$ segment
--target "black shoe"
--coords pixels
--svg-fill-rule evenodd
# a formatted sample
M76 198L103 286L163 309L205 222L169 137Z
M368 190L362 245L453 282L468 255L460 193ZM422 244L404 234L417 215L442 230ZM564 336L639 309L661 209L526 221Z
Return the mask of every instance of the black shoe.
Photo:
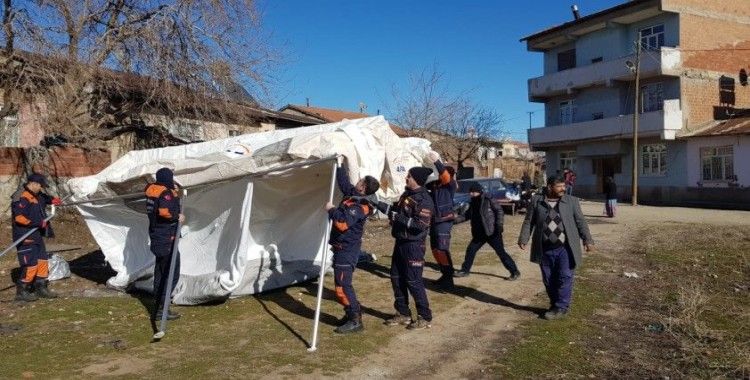
M509 281L513 281L517 280L520 276L521 275L520 271L517 271L512 274L511 275L508 279Z
M347 315L344 315L344 316L338 319L336 323L336 326L342 326L348 322L349 320L349 319Z
M57 294L49 290L47 285L49 281L45 280L37 280L35 283L35 292L39 298L46 298L51 299L58 298Z
M460 278L461 277L468 277L470 273L467 271L459 270L455 272L453 276L454 277Z
M334 332L341 334L345 334L354 333L361 331L365 328L364 327L361 321L361 318L355 318L349 320L344 324L334 329Z
M15 301L28 302L32 302L37 300L39 298L33 293L30 291L31 285L21 284L17 284L17 292L15 297Z
M165 319L170 320L175 320L180 318L181 316L180 314L171 310L168 310L167 318ZM154 320L157 321L161 320L163 315L163 310L158 310L155 315Z
M384 321L386 322L384 323L389 326L403 325L407 325L411 323L412 321L411 316L401 315L396 315Z
M551 320L561 319L565 317L566 316L568 312L566 309L562 309L555 307L552 308L544 313L544 319Z

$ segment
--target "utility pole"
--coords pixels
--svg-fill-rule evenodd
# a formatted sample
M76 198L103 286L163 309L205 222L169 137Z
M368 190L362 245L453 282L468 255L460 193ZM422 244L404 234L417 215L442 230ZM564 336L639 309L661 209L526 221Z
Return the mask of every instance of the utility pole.
M529 115L529 129L533 128L532 127L532 115L536 112L534 111L527 111L527 112Z
M639 169L638 162L639 153L638 148L638 131L639 115L641 110L640 91L639 85L640 77L640 67L641 45L640 37L636 40L635 73L635 92L634 103L633 126L633 136L632 179L632 205L637 207L638 201L638 173Z

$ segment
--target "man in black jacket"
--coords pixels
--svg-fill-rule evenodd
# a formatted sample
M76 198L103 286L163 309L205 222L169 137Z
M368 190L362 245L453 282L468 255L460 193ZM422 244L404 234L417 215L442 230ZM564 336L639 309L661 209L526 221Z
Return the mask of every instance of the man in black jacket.
M503 225L503 219L504 215L501 206L493 201L489 195L485 194L482 185L474 181L469 188L471 199L469 208L455 219L456 224L470 219L471 225L472 239L467 248L464 262L461 269L455 273L455 277L464 277L468 276L476 254L486 242L493 248L504 266L510 273L509 280L516 280L521 275L514 261L505 250L502 239Z
M430 229L434 208L434 204L427 190L423 187L432 170L424 167L412 167L408 172L406 179L406 189L396 204L392 206L388 205L383 202L378 202L377 208L389 218L392 227L391 234L396 239L391 264L391 280L395 298L394 306L398 314L386 321L387 325L391 326L408 324L407 329L423 329L431 327L432 316L422 277L423 271L425 251L425 241ZM418 316L417 320L412 320L408 299L409 293L414 298Z

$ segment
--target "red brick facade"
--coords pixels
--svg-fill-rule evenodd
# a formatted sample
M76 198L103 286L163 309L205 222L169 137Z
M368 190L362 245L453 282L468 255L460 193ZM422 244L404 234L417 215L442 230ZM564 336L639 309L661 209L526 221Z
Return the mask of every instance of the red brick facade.
M34 170L54 177L78 177L92 175L98 173L110 164L110 153L105 151L87 151L81 148L63 147L53 147L47 151L48 155L46 162L35 164ZM25 153L30 151L23 148L16 148L0 147L0 176L16 176L22 174L23 170L23 162Z

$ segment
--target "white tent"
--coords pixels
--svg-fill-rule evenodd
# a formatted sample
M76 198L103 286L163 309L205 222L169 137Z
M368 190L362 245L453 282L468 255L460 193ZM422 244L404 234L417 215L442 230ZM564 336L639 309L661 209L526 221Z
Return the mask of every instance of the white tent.
M158 169L165 166L175 169L175 180L188 190L182 204L186 220L179 246L181 257L180 280L174 292L174 302L180 304L196 304L232 296L251 294L288 285L318 276L324 249L330 249L324 239L328 221L323 206L329 198L335 155L346 156L352 182L367 174L382 180L378 198L394 201L404 188L406 171L411 166L429 164L423 160L429 149L429 141L410 138L402 139L394 134L383 116L295 129L274 131L181 146L130 152L96 175L72 180L68 183L76 201L106 199L77 206L108 262L118 274L107 282L112 287L124 288L131 284L150 290L154 259L149 250L145 202L142 196L121 196L140 192Z

